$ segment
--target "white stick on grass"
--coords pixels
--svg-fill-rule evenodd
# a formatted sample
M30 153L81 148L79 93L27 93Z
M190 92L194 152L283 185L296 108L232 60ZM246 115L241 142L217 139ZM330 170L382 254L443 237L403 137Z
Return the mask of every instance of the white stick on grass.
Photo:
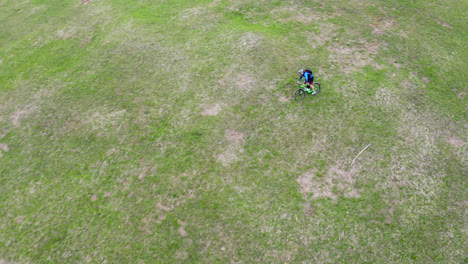
M370 144L368 145L363 149L359 153L354 159L351 164L350 167L352 167L355 161L361 154L363 152L370 146L372 145Z

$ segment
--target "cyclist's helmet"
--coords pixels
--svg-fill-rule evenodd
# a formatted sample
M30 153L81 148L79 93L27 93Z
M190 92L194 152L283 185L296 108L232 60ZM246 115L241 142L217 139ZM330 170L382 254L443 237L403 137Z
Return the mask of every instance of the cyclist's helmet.
M305 70L301 69L297 72L301 75L302 75L304 71Z

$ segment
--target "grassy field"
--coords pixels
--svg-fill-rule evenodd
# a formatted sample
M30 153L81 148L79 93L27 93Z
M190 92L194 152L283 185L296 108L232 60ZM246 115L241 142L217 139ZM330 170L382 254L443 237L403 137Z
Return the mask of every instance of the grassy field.
M346 0L342 1L216 0L110 0L78 1L40 0L18 1L0 0L0 263L432 263L468 263L468 48L468 2L459 0ZM296 103L292 97L300 68L311 68L323 92Z

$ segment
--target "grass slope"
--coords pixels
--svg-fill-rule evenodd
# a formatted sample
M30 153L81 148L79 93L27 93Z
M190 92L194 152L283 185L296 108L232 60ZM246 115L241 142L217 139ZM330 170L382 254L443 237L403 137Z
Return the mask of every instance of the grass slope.
M0 217L0 263L224 263L228 262L307 263L458 263L467 261L468 143L466 21L468 6L467 1L405 0L349 1L144 0L134 1L108 0L83 1L33 0L24 2L0 0ZM292 99L298 68L311 68L322 87L321 94L297 103Z

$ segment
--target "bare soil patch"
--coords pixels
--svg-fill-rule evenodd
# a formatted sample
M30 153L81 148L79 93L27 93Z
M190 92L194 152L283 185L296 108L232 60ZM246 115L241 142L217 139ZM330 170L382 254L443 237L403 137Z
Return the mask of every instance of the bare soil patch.
M461 147L465 145L467 143L458 138L454 137L447 139L447 142L456 147Z
M397 23L394 19L380 18L378 19L374 19L373 23L369 25L373 28L373 29L372 33L376 35L382 35L395 28L398 26L398 21Z
M184 228L185 228L187 224L184 222L180 220L177 220L180 226L178 229L178 233L183 237L187 237L188 235L188 234Z
M216 161L221 163L225 166L226 166L237 160L238 160L238 156L236 156L244 151L243 146L244 145L248 135L239 131L231 130L226 130L225 135L225 137L229 143L227 147L223 153L217 154L215 155Z
M257 48L261 45L263 41L263 37L261 34L257 34L252 32L248 32L246 33L245 33L239 38L237 47L238 46L242 49L247 49L249 50Z
M317 178L314 172L310 171L305 173L298 178L297 181L300 185L300 192L306 198L308 193L312 193L312 198L330 198L336 201L337 197L333 192L332 187L333 189L333 184L330 178Z
M435 19L435 22L440 25L441 25L446 28L452 29L454 28L450 25L437 19Z
M8 152L9 150L9 148L7 144L1 143L0 144L0 157L3 157L4 153L3 155L3 152Z
M149 167L144 167L140 173L138 177L140 181L141 180L145 180L144 179L146 176L149 169Z
M204 105L203 108L202 114L203 116L207 115L214 116L218 115L218 114L222 109L223 105L218 103L214 104L216 105Z
M325 176L321 177L316 176L316 171L309 171L300 176L297 181L300 185L300 194L301 192L306 199L309 193L312 193L311 199L324 198L330 198L333 200L337 200L338 196L342 195L342 196L350 198L360 198L359 190L354 187L355 181L351 174L356 172L355 170L347 171L337 166L330 168Z
M227 130L225 134L226 139L235 144L244 144L247 137L247 134L238 131L232 130Z
M215 155L216 161L223 164L224 166L228 166L231 163L237 160L238 158L235 152L237 151L230 149L229 149L223 153Z
M0 143L0 150L2 150L6 152L10 151L9 150L8 145L3 143Z
M11 116L10 114L10 119L14 126L19 126L20 124L20 120L27 117L34 112L35 112L37 107L33 105L29 105L23 109L22 109L15 111Z
M105 108L96 109L87 113L84 118L83 122L91 125L93 130L104 130L107 126L111 126L115 128L122 126L122 121L127 113L126 110L112 111L112 112Z
M314 48L316 48L323 45L332 39L336 35L335 30L338 28L335 24L331 23L321 23L318 27L319 32L314 34L308 34L307 37L307 42Z
M285 96L280 96L278 100L280 101L278 102L285 103L289 101L289 98Z
M345 73L349 73L353 71L359 70L366 65L370 65L377 69L382 69L382 67L374 61L373 57L378 54L379 49L381 48L382 44L376 43L370 43L364 42L357 45L347 46L343 46L333 45L329 47L330 52L331 50L330 58L335 64L339 68Z
M90 2L94 0L81 0L81 4L84 5L88 4Z
M172 210L172 208L164 205L160 202L158 202L156 206L160 209L164 211L168 211Z
M459 92L457 96L462 99L464 99L466 95L466 92L460 92L460 94Z
M322 17L318 14L313 14L311 9L309 8L299 7L296 5L293 6L283 7L282 8L274 9L270 12L271 15L276 18L276 20L281 22L283 23L292 21L301 23L305 24L309 24L314 20L320 19ZM301 12L297 12L300 8Z
M229 84L227 85L229 86L233 89L244 91L250 91L255 88L257 84L257 79L253 76L255 75L246 72L243 72L236 74L233 76L225 78L231 80Z

